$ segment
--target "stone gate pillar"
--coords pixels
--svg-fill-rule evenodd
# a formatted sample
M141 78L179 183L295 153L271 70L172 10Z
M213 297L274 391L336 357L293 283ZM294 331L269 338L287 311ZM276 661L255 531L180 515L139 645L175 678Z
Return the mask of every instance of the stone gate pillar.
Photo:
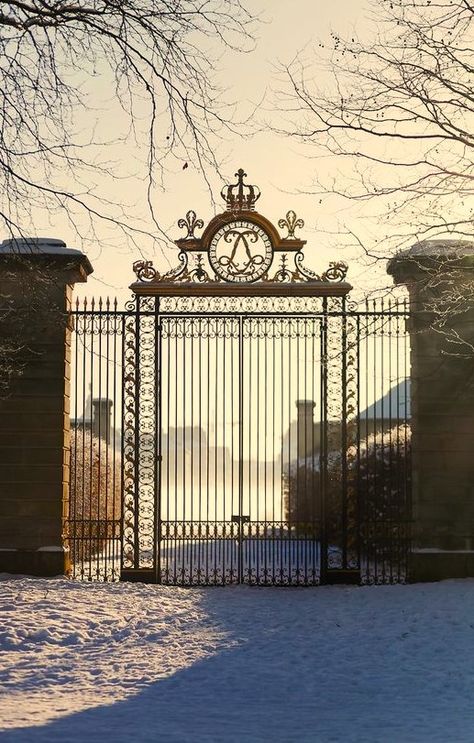
M10 347L11 365L7 391L0 399L0 572L21 573L47 576L67 573L68 560L63 547L62 525L69 494L69 416L71 329L67 314L70 308L73 286L76 282L84 282L92 271L89 260L80 251L67 248L61 240L31 238L4 241L0 246L0 343Z
M396 283L406 285L409 291L412 314L410 318L412 398L413 529L413 549L411 569L412 580L436 580L446 578L474 576L474 243L450 240L422 241L391 259L387 269Z

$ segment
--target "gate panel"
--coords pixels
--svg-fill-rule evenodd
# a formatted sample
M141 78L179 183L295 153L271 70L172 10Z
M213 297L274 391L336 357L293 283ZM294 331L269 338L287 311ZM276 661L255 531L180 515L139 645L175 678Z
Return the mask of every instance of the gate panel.
M245 318L243 322L243 368L242 387L244 396L243 417L243 534L243 580L252 584L303 585L319 583L321 564L321 500L314 484L319 475L319 455L315 448L319 434L317 422L313 418L314 408L320 413L322 409L320 395L320 319L312 316L296 317L283 315Z
M323 366L324 382L324 438L322 458L324 468L323 479L324 520L326 524L325 541L323 548L323 569L326 581L348 579L358 580L360 567L359 537L357 515L357 496L350 490L350 473L354 466L353 444L357 413L357 377L360 370L357 355L357 338L356 313L348 311L346 304L330 299L325 301Z
M117 302L103 301L77 303L72 315L72 328L71 367L72 371L70 429L70 478L69 499L65 507L64 532L65 546L69 553L72 577L84 580L118 580L120 576L122 525L122 475L123 467L120 434L122 391L122 362L124 329L126 313L118 310Z
M357 493L359 505L357 520L360 537L361 565L361 581L365 583L385 583L404 582L409 578L408 567L411 532L411 409L410 398L408 312L406 301L395 303L382 301L365 303L365 309L357 314L358 332L357 354L359 370L357 389L357 411L351 456L354 461L349 483L352 500Z
M174 584L219 584L239 582L258 584L314 584L320 582L322 529L320 487L313 493L314 482L321 479L319 455L315 449L322 425L313 419L313 406L323 413L319 351L321 343L321 317L261 316L173 316L161 314L161 495L159 544L161 581ZM304 412L309 405L311 418Z
M161 478L161 539L160 550L161 578L164 583L181 584L221 584L237 582L239 578L240 484L239 456L240 436L239 407L241 403L239 378L240 320L234 317L180 316L161 316L162 349L161 444L162 459Z

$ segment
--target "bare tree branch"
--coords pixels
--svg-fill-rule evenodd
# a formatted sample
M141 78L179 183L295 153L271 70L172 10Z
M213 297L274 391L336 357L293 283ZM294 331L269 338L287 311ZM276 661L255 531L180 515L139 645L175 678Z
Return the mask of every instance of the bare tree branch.
M336 171L315 176L313 192L319 196L332 192L342 200L375 203L381 237L369 245L358 244L366 257L385 259L395 248L433 238L474 239L474 5L466 0L373 0L371 19L374 35L366 39L344 38L333 32L330 44L320 44L312 56L300 54L289 64L280 68L285 81L278 97L278 108L284 114L277 130L307 145L313 155L331 158L340 164ZM453 331L453 322L472 302L474 283L464 279L460 290L455 258L451 277L445 275L441 301L433 301L433 324L438 331L446 333L454 352L472 354L473 341ZM450 273L450 267L445 261L425 277L430 291L440 279L440 273Z

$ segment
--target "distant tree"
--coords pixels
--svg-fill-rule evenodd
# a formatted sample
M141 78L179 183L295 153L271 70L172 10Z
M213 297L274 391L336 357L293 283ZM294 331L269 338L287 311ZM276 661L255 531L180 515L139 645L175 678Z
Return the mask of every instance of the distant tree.
M304 458L293 464L285 480L284 501L285 517L300 536L320 537L323 526L323 519L327 538L335 544L340 537L341 511L341 452L331 452L327 459L324 488L324 505L321 498L323 498L319 456Z
M115 543L120 534L121 512L121 467L114 463L113 448L88 430L74 429L71 432L71 444L69 514L66 524L66 536L69 545L71 561L76 564L102 551L108 542Z
M346 451L346 490L345 501L348 545L356 550L358 546L365 552L374 548L388 550L400 544L399 536L408 535L408 523L410 512L411 484L411 429L409 425L401 424L388 430L377 432L360 441L358 446L351 444ZM301 461L291 469L285 484L285 517L301 536L305 535L320 538L323 514L325 534L328 545L337 546L341 543L343 516L343 469L341 452L335 451L329 454L326 469L324 488L324 505L322 499L320 470L318 461L311 458Z
M361 441L358 451L352 446L349 452L349 472L348 477L349 491L353 500L357 500L363 539L376 538L378 534L389 541L391 529L397 529L402 525L406 525L410 510L411 484L411 427L405 423L388 430L376 432Z
M286 91L294 115L287 131L325 153L340 158L340 173L321 183L325 194L329 190L354 201L382 200L388 213L404 227L404 233L396 237L434 237L448 233L469 238L474 236L473 176L474 150L474 4L465 0L378 0L372 3L372 35L362 40L332 34L332 46L319 45L326 52L316 60L330 77L330 82L317 83L312 62L300 56L285 68L289 85Z

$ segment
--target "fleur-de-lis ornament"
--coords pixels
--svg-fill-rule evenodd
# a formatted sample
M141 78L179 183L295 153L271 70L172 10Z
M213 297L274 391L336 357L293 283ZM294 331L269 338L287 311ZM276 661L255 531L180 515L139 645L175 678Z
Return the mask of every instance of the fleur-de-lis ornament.
M188 230L185 239L191 239L195 238L194 233L195 229L201 229L204 227L204 223L202 219L198 219L196 214L194 210L189 210L186 214L185 218L181 218L178 222L178 227Z
M279 219L278 226L282 229L286 228L288 232L286 239L295 239L295 228L304 228L304 220L297 217L296 213L292 210L287 212L285 219Z

